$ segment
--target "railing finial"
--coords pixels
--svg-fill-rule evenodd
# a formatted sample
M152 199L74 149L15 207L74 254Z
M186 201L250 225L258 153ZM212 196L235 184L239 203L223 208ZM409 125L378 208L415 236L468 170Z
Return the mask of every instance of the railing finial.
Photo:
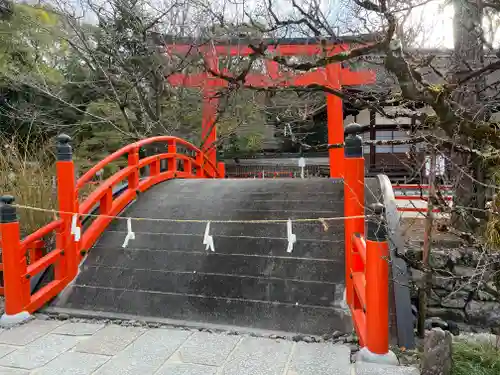
M60 134L57 138L57 160L60 161L71 161L72 159L72 148L70 143L72 139L69 135L65 134Z
M359 135L362 129L362 126L356 123L351 123L346 127L344 131L345 139L344 154L346 158L355 158L363 156L363 143L362 139Z
M0 223L9 223L16 222L17 220L16 208L12 205L14 203L15 199L13 196L9 195L5 195L0 197Z

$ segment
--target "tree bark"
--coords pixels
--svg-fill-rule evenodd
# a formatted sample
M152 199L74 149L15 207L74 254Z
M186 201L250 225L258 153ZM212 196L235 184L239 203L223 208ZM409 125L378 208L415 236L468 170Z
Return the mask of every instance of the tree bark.
M455 12L454 19L454 50L452 71L454 81L459 84L462 79L470 74L472 70L476 70L484 67L484 51L481 0L453 0ZM459 208L452 218L452 224L458 229L469 231L477 230L477 221L474 216L479 212L472 209L483 209L485 204L485 190L482 184L481 161L472 155L464 155L459 165L453 166L455 181L455 195L454 205ZM486 120L487 115L481 104L481 90L486 87L486 77L484 74L459 85L453 94L453 100L460 104L466 110L461 114L464 118L477 121ZM468 137L457 136L456 142L474 149L478 144ZM458 128L461 124L457 124L457 134L461 133Z
M435 188L436 166L436 151L433 144L431 145L429 174L428 181L429 186L428 193L428 201L427 213L425 221L425 225L423 251L422 261L424 276L419 291L418 325L418 333L420 338L424 338L425 334L425 323L427 311L428 299L430 294L432 283L432 272L429 261L431 250L434 215L433 211L434 207L434 201L436 193Z

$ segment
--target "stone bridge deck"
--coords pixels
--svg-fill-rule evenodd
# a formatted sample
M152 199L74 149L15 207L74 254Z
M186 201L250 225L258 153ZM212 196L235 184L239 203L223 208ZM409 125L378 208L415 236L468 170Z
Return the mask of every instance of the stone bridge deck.
M316 343L296 342L292 340L256 337L226 333L215 333L177 328L155 328L126 326L96 322L80 322L49 320L34 320L24 325L0 332L0 375L54 375L120 374L128 375L301 375L418 375L418 371L408 367L387 367L365 364L352 365L350 360L351 352L349 346L328 342Z

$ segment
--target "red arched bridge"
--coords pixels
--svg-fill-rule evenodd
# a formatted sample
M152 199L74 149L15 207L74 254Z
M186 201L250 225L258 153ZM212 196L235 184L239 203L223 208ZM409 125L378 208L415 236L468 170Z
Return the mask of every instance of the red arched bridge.
M143 140L122 148L97 164L76 181L69 136L59 136L57 148L58 219L22 239L15 209L27 208L14 205L14 198L3 196L0 208L0 221L5 312L3 319L21 319L47 305L59 311L101 313L105 316L134 316L141 319L164 319L217 324L320 335L335 330L343 332L355 328L361 342L371 353L386 354L391 339L404 346L413 346L413 325L408 290L398 281L404 269L396 257L398 242L393 214L397 215L391 185L385 176L365 180L361 138L355 134L357 124L346 128L345 153L345 171L342 179L224 179L224 165L212 163L200 149L176 137L163 136ZM125 156L128 165L104 181L84 199L79 199L79 193L101 169ZM140 159L139 150L147 144L166 144L166 152ZM43 241L55 232L55 243Z
M346 128L344 141L338 98L328 94L331 179L226 179L223 164L216 161L214 147L213 103L206 101L207 112L202 131L208 141L199 149L185 140L169 136L154 137L130 144L105 158L75 181L75 170L69 136L59 136L57 146L57 188L58 208L53 222L21 239L16 209L36 209L15 204L14 197L3 196L0 207L0 225L5 313L1 321L5 324L22 320L41 308L84 315L159 320L180 324L211 324L319 335L330 332L356 330L360 343L369 354L387 355L391 342L407 348L413 347L413 320L405 264L397 255L403 244L397 227L399 219L391 184L385 175L365 180L360 125L354 124ZM125 166L102 182L85 198L81 194L100 171L118 162ZM341 69L328 66L325 71L327 81L339 88ZM141 158L140 150L152 144L159 153ZM276 64L271 64L270 77L276 79ZM319 80L318 74L300 79ZM211 62L212 69L217 69L216 61Z

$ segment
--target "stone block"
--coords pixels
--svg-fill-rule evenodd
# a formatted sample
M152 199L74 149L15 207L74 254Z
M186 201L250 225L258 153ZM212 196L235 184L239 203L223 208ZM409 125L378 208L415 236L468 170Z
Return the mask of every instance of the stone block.
M154 375L215 375L217 371L217 367L192 364L167 363L165 363Z
M134 327L124 327L116 325L109 325L96 333L86 340L81 342L75 349L77 351L96 354L107 355L114 355L124 349L147 330Z
M282 375L284 370L292 348L293 343L286 341L278 341L260 338L247 337L241 342L223 367L220 373L222 375Z
M58 356L76 345L80 341L80 337L50 334L44 336L21 348L11 353L0 359L0 366L5 366L26 369L34 369L43 366Z
M2 358L8 354L9 354L15 350L19 348L11 346L5 345L1 345L0 343L0 358Z
M355 375L419 375L419 371L415 368L411 367L399 366L392 366L370 363L360 362L355 364Z
M241 339L241 337L218 334L214 334L205 332L198 332L193 334L179 350L182 361L186 363L191 363L215 366L221 366L236 345Z
M146 332L134 341L128 346L95 372L96 375L153 375L167 360L186 340L192 333L188 331L169 329L153 329Z
M450 297L441 299L441 306L447 308L459 309L463 309L465 307L469 293L468 293L464 291L458 291L458 292L451 294Z
M477 269L472 267L462 266L458 265L454 267L453 272L456 276L466 277L467 278L476 277L480 276L480 272L478 276L478 271Z
M450 260L449 255L447 251L439 250L431 251L431 253L429 258L429 262L431 267L440 269L445 268Z
M450 332L437 328L435 328L426 332L424 343L424 350L422 358L422 375L451 375L452 367L452 337Z
M350 361L350 348L346 346L342 345L311 344L300 342L296 344L293 352L287 375L349 375L351 370Z
M447 277L443 276L433 275L432 279L432 283L433 285L451 292L455 289L456 280L452 277Z
M474 300L467 304L465 311L467 315L469 323L485 326L488 327L492 327L497 326L500 319L500 303L496 302L480 302Z
M458 322L462 322L466 320L465 314L462 309L457 309L438 307L429 307L427 311L427 316L432 317L438 317L446 320L450 320Z
M79 336L83 336L92 335L101 329L104 328L104 324L100 324L80 322L68 322L56 328L53 333L65 335Z
M0 375L28 375L31 373L28 371L19 369L11 368L0 366Z
M41 368L36 371L36 375L90 375L110 359L110 357L101 355L77 352L65 352Z
M490 293L480 290L477 293L478 299L481 301L495 301L498 299Z
M33 320L25 324L9 329L3 330L0 334L0 344L14 345L21 346L26 345L47 334L55 329L63 323L56 321L49 321Z

